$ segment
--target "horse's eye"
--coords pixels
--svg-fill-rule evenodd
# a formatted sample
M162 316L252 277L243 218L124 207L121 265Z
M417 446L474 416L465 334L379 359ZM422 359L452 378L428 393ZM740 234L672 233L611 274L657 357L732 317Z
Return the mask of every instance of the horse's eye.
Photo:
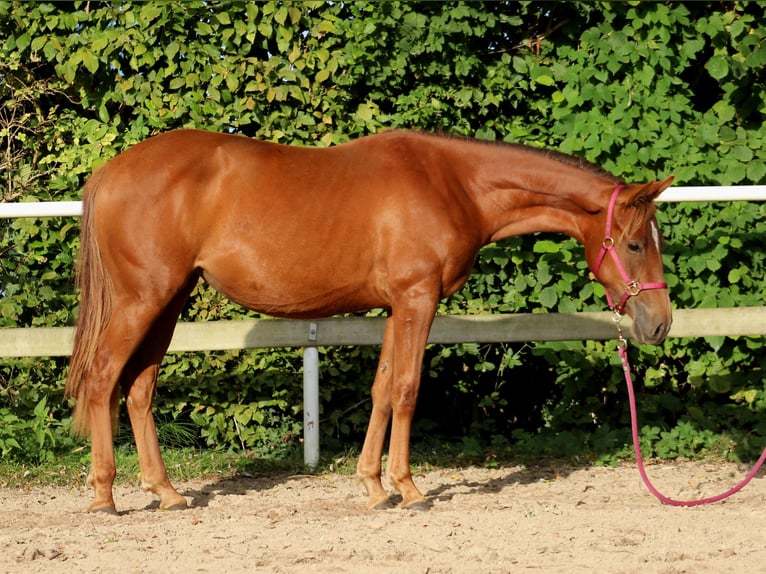
M640 253L642 250L641 245L635 242L629 242L628 245L628 250L632 253Z

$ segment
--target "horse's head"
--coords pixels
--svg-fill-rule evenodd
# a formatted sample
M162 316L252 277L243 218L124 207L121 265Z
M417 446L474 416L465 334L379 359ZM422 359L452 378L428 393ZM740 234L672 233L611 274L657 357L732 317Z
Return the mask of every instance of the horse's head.
M605 288L610 308L620 315L627 314L633 319L633 336L639 343L658 344L662 342L669 331L672 319L670 302L664 277L661 251L662 237L656 221L654 199L672 183L672 176L663 181L621 186L617 186L612 192L608 209L602 211L598 220L599 229L591 228L586 246L586 257L594 274Z

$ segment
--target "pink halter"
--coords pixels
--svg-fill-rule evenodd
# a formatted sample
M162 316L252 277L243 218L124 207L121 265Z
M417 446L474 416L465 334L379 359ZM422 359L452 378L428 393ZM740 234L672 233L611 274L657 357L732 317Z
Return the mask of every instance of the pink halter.
M615 249L615 241L612 235L612 225L614 210L619 193L625 186L621 183L615 189L611 197L608 208L605 235L600 252L593 270L595 276L598 278L598 274L604 259L608 252L611 256L626 285L626 288L618 304L616 306L607 288L605 290L607 299L610 309L619 316L623 315L625 305L630 297L638 295L642 290L657 289L663 289L667 288L667 282L655 282L641 283L636 280L631 280L625 268L622 264Z

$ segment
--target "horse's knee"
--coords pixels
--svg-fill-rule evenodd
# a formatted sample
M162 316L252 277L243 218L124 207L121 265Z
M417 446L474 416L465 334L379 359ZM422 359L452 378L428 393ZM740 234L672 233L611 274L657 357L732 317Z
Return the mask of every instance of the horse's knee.
M403 413L414 412L416 405L419 392L419 381L409 381L396 385L392 391L390 399L394 413Z

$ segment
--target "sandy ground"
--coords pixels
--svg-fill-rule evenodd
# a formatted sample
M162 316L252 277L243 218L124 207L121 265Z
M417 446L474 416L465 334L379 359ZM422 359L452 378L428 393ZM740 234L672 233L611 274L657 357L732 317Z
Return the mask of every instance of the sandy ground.
M406 511L395 507L381 511L365 511L361 486L353 477L338 475L239 478L235 480L201 480L177 485L192 505L187 511L158 511L151 497L136 487L120 486L115 493L120 517L85 513L91 494L84 488L0 489L0 572L83 572L234 573L238 572L403 573L597 572L620 573L723 573L762 572L766 566L766 481L762 473L734 497L714 505L683 509L661 505L647 492L633 466L614 468L555 468L441 469L420 474L415 481L434 503L429 511ZM659 488L671 497L683 499L716 494L737 482L747 469L727 464L676 463L649 466L649 472Z

